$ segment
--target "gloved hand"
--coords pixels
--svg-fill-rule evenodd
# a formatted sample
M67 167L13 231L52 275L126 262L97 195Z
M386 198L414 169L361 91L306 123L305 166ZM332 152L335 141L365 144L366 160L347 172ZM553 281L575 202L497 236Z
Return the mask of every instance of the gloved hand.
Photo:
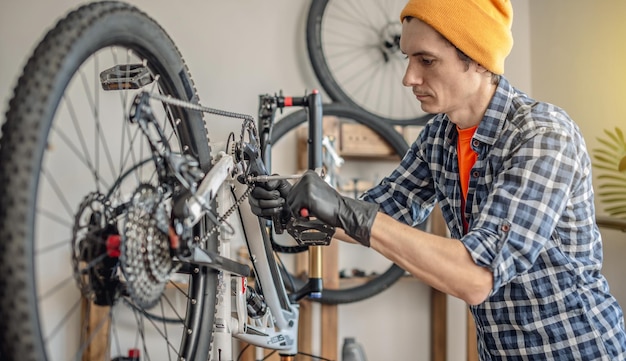
M292 214L300 216L300 210L304 208L308 210L309 214L316 217L323 222L331 226L341 228L351 237L366 247L370 246L371 229L379 207L377 204L345 197L341 195L313 171L307 171L300 180L296 183L288 194L286 200Z
M289 208L285 206L285 198L293 186L286 180L272 180L274 181L262 182L257 182L254 188L248 198L251 209L255 215L268 219L273 219L274 217L278 217L284 225L291 217L291 214Z

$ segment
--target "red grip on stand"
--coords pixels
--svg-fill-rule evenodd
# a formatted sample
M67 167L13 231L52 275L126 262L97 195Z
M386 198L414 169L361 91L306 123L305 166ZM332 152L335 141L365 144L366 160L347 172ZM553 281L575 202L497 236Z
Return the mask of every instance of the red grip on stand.
M135 348L128 350L128 357L133 360L137 360L138 361L140 358L140 350Z
M309 212L307 208L301 208L299 213L301 214L299 215L305 218L308 218L309 216Z

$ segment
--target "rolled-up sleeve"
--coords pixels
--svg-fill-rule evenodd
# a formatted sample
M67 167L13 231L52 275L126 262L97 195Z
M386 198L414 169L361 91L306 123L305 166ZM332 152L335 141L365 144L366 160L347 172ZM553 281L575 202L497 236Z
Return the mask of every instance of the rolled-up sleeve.
M389 176L384 178L380 184L365 192L361 199L380 204L380 210L395 219L411 226L416 226L424 222L432 212L436 197L433 178L429 168L429 164L423 160L423 152L417 144L428 145L427 141L419 143L414 143L405 155L399 165Z

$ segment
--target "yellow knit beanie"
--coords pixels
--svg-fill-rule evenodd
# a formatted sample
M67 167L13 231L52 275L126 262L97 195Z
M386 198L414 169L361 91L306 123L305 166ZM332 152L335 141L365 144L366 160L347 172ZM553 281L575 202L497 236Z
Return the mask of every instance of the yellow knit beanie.
M510 52L513 44L511 28L513 13L510 0L409 0L401 13L400 20L402 21L408 16L420 19L435 29L459 49L482 66L496 74L504 74L504 61Z

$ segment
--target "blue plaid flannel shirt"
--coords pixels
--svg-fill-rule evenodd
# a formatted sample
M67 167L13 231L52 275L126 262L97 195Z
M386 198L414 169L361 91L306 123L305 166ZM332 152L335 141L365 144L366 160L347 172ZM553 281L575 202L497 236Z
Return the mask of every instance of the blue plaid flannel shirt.
M459 182L456 142L456 126L442 113L430 120L395 170L378 185L364 194L362 198L380 204L381 211L409 225L418 225L427 218L436 202L440 204L452 237L461 240L477 264L493 271L493 289L484 303L470 308L476 323L480 360L626 360L626 338L622 311L600 272L602 264L602 240L596 225L590 161L585 143L577 126L562 109L550 104L535 101L513 87L503 76L496 92L472 140L472 147L479 156L471 172L465 212L461 208L461 188ZM462 216L469 222L469 231L464 235Z

